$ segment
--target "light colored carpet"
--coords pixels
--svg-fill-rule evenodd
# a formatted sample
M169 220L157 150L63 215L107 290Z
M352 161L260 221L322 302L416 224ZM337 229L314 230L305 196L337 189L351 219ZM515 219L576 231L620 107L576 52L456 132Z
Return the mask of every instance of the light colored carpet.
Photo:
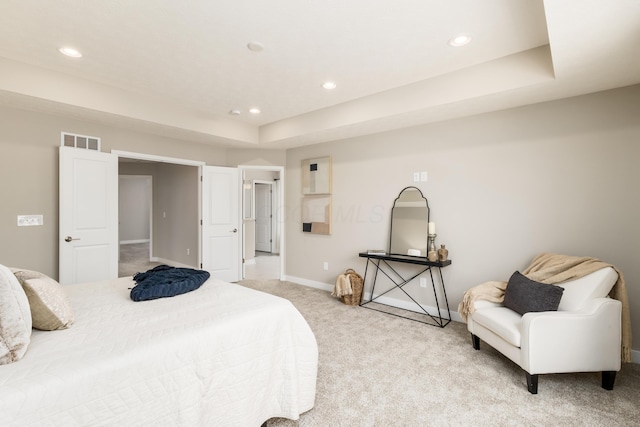
M132 276L139 272L143 272L161 264L157 262L151 262L149 259L149 243L137 243L133 244L124 244L120 245L120 255L118 276L121 277Z
M482 341L480 352L472 348L470 336L464 324L453 322L444 328L431 326L366 309L344 305L324 291L278 280L259 281L245 280L239 284L289 299L305 317L315 334L319 348L319 367L315 407L295 421L277 418L269 420L268 427L292 427L451 426L636 426L640 425L640 365L626 363L617 376L614 391L601 389L599 373L540 375L538 394L533 396L527 391L524 371Z

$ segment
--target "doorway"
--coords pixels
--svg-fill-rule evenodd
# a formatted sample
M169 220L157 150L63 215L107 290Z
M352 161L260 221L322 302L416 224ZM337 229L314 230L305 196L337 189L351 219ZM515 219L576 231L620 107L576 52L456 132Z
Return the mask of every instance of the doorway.
M204 162L114 150L108 153L61 146L59 161L60 174L59 185L59 233L62 238L59 245L60 283L69 284L118 278L118 237L118 177L121 165L118 161L127 158L132 162L149 163L167 173L153 177L152 260L178 267L195 267L215 272L222 281L234 282L241 279L241 251L242 233L239 197L240 193L238 168L206 166ZM211 224L224 225L224 236L212 229ZM165 192L157 197L155 189L161 189ZM221 181L217 182L209 176L219 176ZM222 253L224 257L212 256ZM72 197L75 203L68 202Z
M273 182L255 180L254 185L255 213L255 248L256 252L274 253L272 245L273 241L273 228L272 223L273 213L272 208Z
M113 152L118 158L119 204L118 208L119 258L118 269L119 277L129 276L138 272L142 272L161 264L165 264L177 267L197 268L200 264L200 209L199 205L200 179L199 165L181 159L163 158L137 153Z
M283 220L284 195L281 186L284 176L284 168L275 166L239 166L242 172L243 186L243 225L244 229L243 250L243 279L256 280L284 279L284 232L282 224Z

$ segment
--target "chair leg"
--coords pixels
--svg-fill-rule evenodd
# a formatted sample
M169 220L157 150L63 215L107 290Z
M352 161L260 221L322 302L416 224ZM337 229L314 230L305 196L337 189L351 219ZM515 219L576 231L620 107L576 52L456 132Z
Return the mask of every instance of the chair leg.
M479 337L473 334L471 334L472 340L472 344L474 349L476 350L480 350L480 341Z
M616 375L616 371L602 371L602 388L603 388L607 390L613 390Z
M537 394L538 386L538 374L534 374L534 375L527 373L529 372L524 372L526 373L527 385L528 391L532 394Z

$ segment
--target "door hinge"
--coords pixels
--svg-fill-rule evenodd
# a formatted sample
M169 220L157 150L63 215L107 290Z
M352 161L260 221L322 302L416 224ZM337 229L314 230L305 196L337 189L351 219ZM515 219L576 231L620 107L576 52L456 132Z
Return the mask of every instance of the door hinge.
M203 268L203 264L201 262L200 264L200 268L202 269Z
M203 221L201 218L200 223L201 227L203 225Z

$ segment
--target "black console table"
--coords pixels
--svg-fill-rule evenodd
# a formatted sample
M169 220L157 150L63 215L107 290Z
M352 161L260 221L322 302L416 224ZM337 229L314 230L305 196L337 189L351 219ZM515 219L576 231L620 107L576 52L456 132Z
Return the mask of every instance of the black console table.
M358 257L367 258L364 277L364 285L366 291L368 270L370 263L375 268L369 300L363 300L360 306L400 317L443 328L451 321L451 315L446 294L445 286L440 268L451 265L451 260L441 261L430 261L426 258L406 255L384 254L361 252ZM420 314L420 319L406 316L382 310L368 304L374 303L389 306L376 300L394 289L400 289L416 305L419 310L414 312ZM427 271L429 272L436 306L437 314L431 314L404 289L405 285ZM393 268L392 263L412 264L419 266L418 272L405 277ZM377 295L374 293L379 271L384 275L395 285ZM441 286L447 315L443 316L441 309L433 273L433 269L437 270Z

